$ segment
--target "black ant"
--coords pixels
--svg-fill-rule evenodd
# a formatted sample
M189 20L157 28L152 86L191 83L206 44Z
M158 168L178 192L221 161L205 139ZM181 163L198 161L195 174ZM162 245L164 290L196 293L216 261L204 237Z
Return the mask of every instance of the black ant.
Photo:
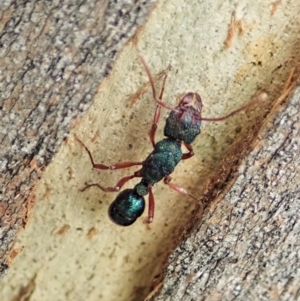
M164 179L164 183L177 192L191 196L186 190L172 183L170 175L181 160L185 160L191 158L194 154L193 149L191 144L200 133L201 121L222 121L256 104L260 100L257 99L222 117L214 118L205 118L201 116L202 102L200 95L198 93L190 92L183 97L175 108L170 107L162 101L167 74L164 75L163 83L159 97L157 97L153 79L148 67L142 57L139 57L142 64L148 76L151 85L153 98L157 105L149 135L152 144L154 149L143 162L123 162L108 166L103 164L95 163L89 150L80 139L76 140L84 147L88 154L93 167L102 170L112 170L126 168L138 165L142 165L141 169L137 171L132 175L120 179L115 187L103 187L99 184L88 184L82 191L90 187L95 186L106 192L116 192L120 190L126 182L136 177L142 178L140 182L131 189L126 189L120 192L116 198L109 207L108 213L112 221L119 225L128 226L134 223L138 217L143 214L145 207L145 201L144 196L149 194L148 216L147 223L153 222L155 204L152 189L154 184ZM155 135L161 111L161 106L171 111L166 120L164 131L166 138L156 143L155 140ZM182 143L186 148L188 153L182 153L181 147Z

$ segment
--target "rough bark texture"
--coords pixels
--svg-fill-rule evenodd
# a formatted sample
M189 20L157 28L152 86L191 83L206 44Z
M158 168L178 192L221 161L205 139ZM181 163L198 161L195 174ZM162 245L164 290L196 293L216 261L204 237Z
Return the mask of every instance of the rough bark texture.
M157 286L157 291L162 287L160 294L155 298L149 296L148 300L171 300L175 301L210 300L298 300L300 296L300 193L299 185L300 177L299 171L300 161L300 86L276 115L268 119L263 129L253 144L254 148L251 152L242 162L238 170L238 174L234 184L222 199L216 199L205 214L203 219L196 225L189 236L174 252L170 257L163 283ZM231 168L226 164L223 168Z
M76 1L5 1L0 4L0 62L1 66L0 85L0 138L1 142L0 159L0 228L0 275L4 273L9 262L7 251L11 248L18 229L25 226L32 199L28 198L31 188L69 133L71 119L89 107L100 81L108 75L117 53L133 35L138 27L145 21L154 1L145 0L139 1Z
M11 78L0 82L4 84L25 68L34 67L25 73L11 98L17 100L12 110L3 119L12 130L16 128L14 112L22 112L39 125L31 131L21 122L16 135L19 148L14 156L24 156L12 168L12 174L6 182L6 196L23 195L9 205L26 204L16 211L25 216L18 220L24 226L29 212L27 207L35 194L36 202L25 230L20 232L10 257L14 259L7 274L0 283L1 300L66 301L99 300L142 301L151 290L153 278L157 279L169 255L177 245L183 229L190 222L189 229L202 222L197 213L191 214L197 202L191 198L177 194L159 182L154 188L156 207L154 221L151 226L143 224L148 210L130 227L122 228L112 224L107 215L107 209L116 196L93 188L79 191L87 183L99 183L104 186L114 186L120 178L132 174L135 169L112 171L93 170L87 154L74 137L80 138L89 148L97 163L112 164L117 162L144 160L153 149L148 136L156 105L153 100L146 75L138 60L138 55L143 55L153 75L158 91L162 80L161 74L167 70L168 76L163 100L170 106L174 107L182 95L190 91L199 93L204 101L203 117L220 117L241 106L263 92L268 95L268 101L222 122L203 122L201 134L193 144L195 156L179 163L172 175L173 182L185 188L199 200L208 186L217 184L216 190L203 196L205 204L210 204L216 194L221 198L228 181L234 181L230 172L236 170L239 160L250 147L250 142L269 109L293 81L290 75L300 60L299 29L300 25L298 0L266 1L238 0L231 1L215 0L160 0L149 16L146 24L130 42L122 46L135 29L129 25L139 23L152 6L148 1L143 5L135 1L99 2L84 1L73 9L64 1L57 2L43 1L21 5L19 9L13 9L17 2L11 2L1 20L5 20L3 29L14 27L11 32L22 37L18 42L34 44L30 47L19 47L15 57L25 52L32 64L22 65L12 58L5 64L13 67ZM27 15L39 20L32 26L33 34L28 34L27 21L9 26L11 17L30 9L30 5L41 7L39 16L33 13ZM108 49L122 48L109 74L96 89L110 61L103 47L108 40ZM86 100L94 98L91 108L72 123L72 130L60 148L58 144L66 135L71 117L87 107ZM58 150L39 181L32 181L35 185L33 193L29 194L30 176L35 171L38 178L51 153ZM161 139L167 110L163 110L158 126L157 141ZM5 136L1 152L11 148L9 139ZM243 139L234 153L228 153L236 140ZM219 211L213 214L213 207L209 207L208 215L219 220ZM121 6L122 13L114 14L109 8ZM139 179L126 183L124 188L132 188ZM28 78L34 72L39 73L31 84ZM11 55L14 44L10 43L6 55ZM245 215L255 212L256 208L243 211ZM27 169L18 168L19 164L30 165ZM3 229L7 229L14 221L9 220ZM233 234L240 229L238 225L231 229ZM123 39L124 29L130 33ZM36 110L27 108L31 102ZM248 235L245 246L252 241ZM225 255L235 251L225 249ZM225 156L228 160L220 167ZM223 211L226 218L231 212ZM12 214L7 210L7 220ZM209 239L204 245L209 249ZM37 156L30 157L30 150ZM257 259L253 251L253 263ZM14 104L7 100L4 105ZM106 41L101 44L100 36ZM216 199L212 206L218 206ZM31 196L25 201L26 194Z

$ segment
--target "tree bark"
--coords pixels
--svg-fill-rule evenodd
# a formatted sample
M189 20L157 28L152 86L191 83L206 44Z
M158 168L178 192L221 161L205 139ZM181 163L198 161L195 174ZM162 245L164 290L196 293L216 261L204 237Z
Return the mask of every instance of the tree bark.
M176 284L168 286L171 271L160 285L156 282L169 255L180 243L179 239L183 231L187 242L189 233L205 229L201 243L208 263L214 263L205 275L222 276L219 270L229 276L243 266L241 256L232 245L237 234L244 238L245 252L255 264L258 257L253 240L258 232L251 232L262 205L272 213L273 206L268 195L258 202L255 198L240 205L240 189L227 201L222 198L236 179L235 175L241 160L251 149L251 144L274 102L286 97L294 82L300 51L298 40L300 24L298 1L258 1L246 0L236 1L160 0L144 26L139 28L152 6L151 2L127 1L86 2L72 6L69 2L11 2L2 16L4 39L11 35L18 48L10 40L5 42L4 62L8 68L0 74L9 77L1 82L7 85L1 91L10 95L5 97L2 123L11 130L3 130L3 158L7 160L2 167L9 167L8 173L2 173L5 188L3 214L3 246L11 246L15 233L19 232L14 248L4 260L4 269L10 264L9 274L0 282L1 300L17 300L28 298L32 301L98 300L141 301L155 285L159 292L163 282L168 294L183 296L181 290L176 290ZM200 135L193 144L195 155L188 160L181 161L172 174L173 182L188 190L197 200L177 194L159 182L154 188L156 207L152 225L143 224L148 210L131 227L121 228L112 223L107 216L107 209L116 196L94 188L81 191L86 183L99 183L104 186L114 186L120 178L132 174L136 169L112 171L93 170L88 155L75 138L80 138L89 148L96 162L108 165L124 161L143 161L153 149L148 136L156 106L149 85L149 81L138 59L138 54L143 56L154 78L158 94L164 73L168 74L163 101L174 108L183 94L192 91L200 94L203 102L203 117L219 117L239 108L254 98L267 94L268 100L223 122L203 122ZM184 270L178 284L191 282L192 291L187 290L197 301L202 296L193 284L201 274L202 265L198 266L198 257L189 254L191 261L181 255L194 269L187 278ZM221 236L202 225L209 218L213 231L215 223L233 214L227 225L219 224ZM156 142L163 138L163 127L168 110L163 109L158 126ZM231 294L233 285L226 287L219 281L216 291ZM257 283L259 276L248 271L249 282ZM241 228L237 222L243 222L242 214L247 220L250 228ZM124 189L133 187L140 179L135 179L125 184ZM206 208L203 222L199 208L202 201ZM87 108L93 99L93 104L85 114L78 114ZM235 276L231 283L238 283L240 274ZM261 280L261 290L269 284ZM197 240L194 246L196 256L199 245ZM138 26L138 33L126 44L135 31ZM271 263L274 267L281 262L276 259ZM223 214L218 211L221 205L225 206ZM55 159L45 168L55 152ZM35 22L28 30L26 23ZM214 287L207 276L209 288ZM12 93L9 83L14 80ZM118 58L109 70L117 53ZM23 116L21 122L17 123L18 116ZM244 195L249 192L245 183ZM266 219L257 222L261 226ZM26 225L25 231L19 231Z
M105 0L100 1L90 0L83 3L74 3L74 1L7 1L0 5L1 44L0 55L1 64L0 87L1 122L0 126L1 151L0 149L1 167L0 224L1 228L0 239L1 244L0 265L0 275L4 274L10 261L9 254L19 228L26 226L28 213L32 207L33 197L30 193L32 187L41 176L42 172L68 135L72 119L89 107L100 81L109 74L114 60L117 54L145 20L155 1L132 1L120 2Z
M282 105L276 114L267 119L263 128L253 143L253 149L239 166L236 179L227 184L229 191L221 198L216 198L206 212L201 221L197 222L188 236L170 257L163 282L157 287L162 289L157 297L150 297L146 300L185 300L298 300L300 287L299 279L300 275L300 221L300 205L299 174L300 152L299 144L300 126L300 87L298 87L286 104ZM231 168L225 163L224 168Z

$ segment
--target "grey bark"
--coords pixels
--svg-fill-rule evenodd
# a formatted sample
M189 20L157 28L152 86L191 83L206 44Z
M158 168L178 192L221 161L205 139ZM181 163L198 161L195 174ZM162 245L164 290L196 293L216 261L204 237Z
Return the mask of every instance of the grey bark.
M191 222L196 225L169 259L163 280L146 300L182 300L299 300L300 296L300 221L300 197L299 180L300 150L299 146L300 126L299 114L300 94L299 86L286 105L281 106L277 115L272 114L254 142L252 151L242 162L238 170L236 179L233 185L231 180L226 186L232 186L223 198L215 198L200 222ZM159 296L153 296L161 289ZM224 164L223 169L230 166Z
M0 60L1 64L0 85L0 138L1 142L0 159L0 192L0 276L5 272L10 260L8 252L11 248L18 230L26 225L28 213L32 205L33 197L28 198L32 187L59 148L62 142L67 136L71 126L71 120L89 107L100 81L108 75L118 52L127 41L133 36L137 29L145 20L155 1L144 0L132 1L89 0L81 2L67 1L5 1L0 4Z
M1 79L1 93L9 93L4 97L1 122L11 130L3 129L1 157L12 162L2 165L11 167L6 174L1 174L5 188L0 209L3 235L1 250L12 245L15 233L26 224L33 200L29 191L69 131L71 119L88 106L98 85L109 69L116 53L133 34L137 25L142 23L151 5L147 0L142 3L102 1L66 6L67 2L34 3L14 1L1 4L5 11L1 16L1 28L5 51L1 56L4 73L9 79ZM181 4L169 1L160 1L162 14L155 13L143 47L132 47L130 51L144 51L154 76L170 64L174 67L167 85L174 94L164 97L167 103L185 91L212 91L216 82L229 83L226 87L221 85L216 90L219 94L204 97L206 109L216 107L209 104L209 97L220 104L220 113L239 106L236 101L241 99L245 102L262 89L266 89L270 99L276 98L283 87L292 65L297 64L299 50L296 35L298 31L297 4L293 1L283 2L272 22L268 18L270 3L256 1L237 7L235 2L192 1ZM76 182L63 188L67 194L50 201L45 190L46 202L42 203L30 230L26 228L27 237L18 246L25 246L8 275L2 282L1 293L6 292L2 300L26 298L34 300L94 300L105 299L142 300L155 272L153 265L159 266L170 246L163 253L156 244L163 246L168 244L166 237L154 234L165 232L157 217L149 234L140 230L140 237L130 228L127 236L114 226L96 236L94 244L88 239L83 243L76 232L78 225L65 218L71 214L71 206L77 209L93 205L96 199L103 201L102 206L97 203L94 211L82 210L84 218L77 223L85 226L81 233L87 233L87 229L104 229L107 225L104 217L99 224L92 219L107 211L108 202L103 195L93 191L79 194L78 189L86 181L94 180L90 165L84 162L84 152L76 150L71 138L67 152L72 161L68 163L60 158L61 165L74 167ZM221 201L223 194L235 180L233 176L239 160L257 128L250 133L247 141L242 141L227 158L218 174L211 183L214 190L208 190L203 200L206 205L217 195L202 222L195 213L189 227L200 225L191 232L193 236L172 256L160 298L164 300L235 299L275 299L286 298L292 289L297 299L299 274L291 272L291 263L284 262L286 252L279 236L287 223L279 203L278 208L266 197L257 202L254 196L243 203L232 196L230 200ZM103 113L104 103L96 107L95 116L103 120L118 107L122 114L113 116L112 125L121 120L121 130L129 119L130 126L124 131L102 131L97 146L93 146L92 134L85 140L99 159L114 163L120 148L119 138L109 142L107 149L99 148L104 139L113 135L130 137L133 130L137 133L134 142L135 159L147 153L143 149L153 112L142 100L142 111L136 106L132 112L123 105L146 80L143 74L138 85L134 84L140 69L133 67L138 72L111 80L108 90L114 91L106 100L105 107L110 109ZM234 15L234 7L245 13L244 23L232 21L240 35L233 35L230 26L230 15ZM206 129L195 144L196 158L204 153ZM170 217L164 216L165 223L179 226L172 207ZM172 225L168 233L173 245L177 243L178 232ZM203 182L189 172L187 180L178 182L188 189L192 179ZM294 237L298 232L297 223L286 239L292 238L294 250L298 252ZM17 247L12 254L2 256L5 267L18 251ZM160 201L157 212L162 209L165 192L161 195L156 191L156 199ZM280 142L285 147L288 141L279 139L274 145L280 155ZM130 118L118 118L123 114L136 114L136 123ZM125 261L120 268L110 268L123 257ZM127 145L123 143L120 159L128 158L125 152ZM268 278L268 272L278 273L280 280ZM52 190L54 199L61 191L57 184ZM137 239L138 252L134 254L135 244L130 239L133 235ZM117 91L126 101L112 100ZM91 131L88 122L80 137ZM120 88L119 81L130 89L124 93ZM259 233L264 234L266 242L259 244ZM73 231L63 236L69 222ZM272 213L263 219L263 207ZM281 275L283 261L287 268L286 275ZM199 227L201 235L199 239L193 238ZM148 129L139 132L145 122ZM195 167L201 163L201 159L192 163ZM144 243L151 234L154 240ZM10 142L16 142L16 147L12 150ZM234 53L236 58L232 61L229 53ZM258 24L260 35L253 29ZM75 198L78 194L79 202L76 208ZM213 60L207 58L206 53L212 54ZM59 209L49 213L56 204ZM124 70L123 63L116 73ZM135 277L136 282L124 281ZM188 69L179 76L176 72ZM98 264L100 258L107 265ZM250 172L252 168L246 169L239 172ZM13 89L8 86L14 79ZM140 261L147 256L149 262ZM141 222L135 229L144 227ZM282 31L274 26L279 23ZM115 245L126 252L119 252ZM211 71L214 77L206 77ZM212 140L221 138L211 135ZM61 246L60 251L52 247ZM131 58L126 52L125 59ZM244 246L238 243L243 239ZM209 143L207 149L215 144ZM238 188L236 194L242 194Z

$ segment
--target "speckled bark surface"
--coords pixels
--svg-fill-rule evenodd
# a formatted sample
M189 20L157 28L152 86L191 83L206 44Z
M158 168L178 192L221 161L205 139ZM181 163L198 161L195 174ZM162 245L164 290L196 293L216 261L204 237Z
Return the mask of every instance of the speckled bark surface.
M222 200L213 202L203 219L193 230L191 234L174 252L170 258L160 294L155 298L151 298L147 300L179 300L183 301L200 300L298 300L300 289L300 191L299 186L300 176L299 172L300 160L300 89L299 87L288 101L287 106L283 105L276 116L270 118L254 143L254 148L239 167L236 181Z
M87 183L99 183L104 186L114 186L120 178L132 174L136 169L112 171L93 170L87 154L74 137L80 138L89 148L97 163L112 164L123 161L144 160L153 149L148 136L155 109L147 77L138 59L138 55L142 55L147 63L159 89L162 79L159 75L165 71L169 72L163 100L170 106L174 107L185 93L192 91L200 94L204 104L203 117L218 117L238 108L264 91L269 99L262 104L222 122L203 122L200 135L193 144L195 154L191 159L180 162L172 175L173 182L185 188L199 200L213 176L217 182L216 193L221 200L226 183L232 180L223 169L219 172L223 159L227 158L227 165L234 171L245 150L250 150L250 142L268 110L284 91L292 71L300 60L299 30L300 25L298 0L285 0L280 2L243 0L239 1L198 1L160 0L152 11L146 23L121 51L111 71L98 88L92 105L87 112L74 120L73 128L42 176L31 195L36 197L34 209L24 231L20 231L11 257L15 257L7 274L0 283L1 298L5 300L28 298L32 301L100 300L137 301L143 300L156 282L169 255L177 245L183 229L199 222L200 216L194 214L195 203L193 199L177 194L161 183L155 184L154 191L156 209L153 223L149 226L144 224L146 213L131 226L124 228L114 225L107 216L107 210L117 195L96 189L79 190ZM162 138L167 110L162 110L157 133L157 142ZM243 140L235 156L228 156L228 152L237 139ZM94 76L98 76L99 63L94 71L89 64L83 67ZM134 179L125 185L124 189L131 188L138 182ZM208 205L215 198L206 194L205 201ZM89 22L84 21L81 28L90 27ZM32 167L38 166L37 160L31 160ZM72 92L73 86L67 86Z
M16 232L20 227L25 226L33 198L28 198L31 188L69 133L72 119L90 106L94 95L101 80L108 75L115 57L118 52L146 19L147 15L155 1L89 1L79 2L58 1L5 1L0 4L0 62L1 66L0 83L0 139L1 143L0 158L0 223L1 227L0 234L0 275L4 272L9 262L6 252L12 245Z

